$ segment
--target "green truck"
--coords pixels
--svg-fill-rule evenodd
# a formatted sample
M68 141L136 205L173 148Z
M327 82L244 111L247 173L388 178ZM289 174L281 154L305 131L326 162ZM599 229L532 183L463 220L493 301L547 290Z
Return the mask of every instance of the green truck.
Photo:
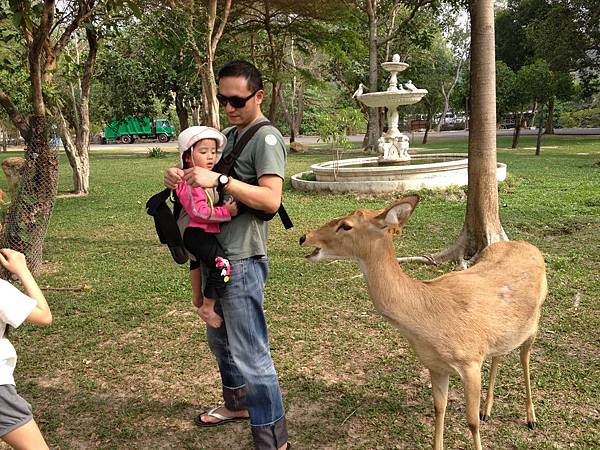
M160 118L147 118L140 119L135 117L127 116L119 120L114 119L105 127L101 136L101 143L105 144L112 140L116 140L124 144L134 143L137 138L148 139L155 139L162 143L167 142L174 137L175 131L170 119Z

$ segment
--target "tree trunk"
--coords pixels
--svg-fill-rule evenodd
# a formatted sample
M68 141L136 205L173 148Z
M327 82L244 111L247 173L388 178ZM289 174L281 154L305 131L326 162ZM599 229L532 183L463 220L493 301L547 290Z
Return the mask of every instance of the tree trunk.
M272 83L271 96L269 110L267 118L272 122L276 121L275 120L278 104L279 94L282 89L282 84L280 80L273 80Z
M538 104L537 99L534 103L532 110L531 123L528 125L531 127L535 127L535 120L537 116L538 110L537 112L538 106Z
M299 88L297 96L298 105L296 113L294 120L294 132L295 136L299 135L305 107L305 84L301 81Z
M53 210L56 193L58 174L58 161L56 152L49 145L50 126L45 115L34 115L30 117L31 134L26 144L25 154L26 164L21 176L20 188L6 215L5 225L2 231L1 247L8 247L26 254L28 258L28 266L33 273L38 271L42 263L42 251L50 217Z
M89 155L85 147L83 142L73 142L68 125L62 113L58 110L56 114L59 131L67 157L72 170L73 186L73 193L76 195L85 195L89 193L89 176L90 172L89 159Z
M200 75L202 83L202 97L206 122L205 125L220 129L220 122L218 104L216 100L217 86L214 74L212 61L207 61L206 66L203 66L200 70Z
M433 118L433 114L432 112L428 112L427 117L427 121L423 138L422 143L423 144L427 144L429 129L430 131L430 125Z
M7 138L8 131L8 127L4 127L0 128L0 133L2 133L2 152L7 152L8 139Z
M456 242L447 249L433 255L422 257L399 258L401 260L409 260L430 263L437 263L450 260L457 261L460 268L466 268L477 260L476 256L487 246L495 242L508 239L499 220L496 148L495 62L494 33L494 0L471 0L470 5L471 29L471 67L470 71L471 87L470 95L471 117L468 157L468 188L466 213L463 228Z
M523 116L524 116L523 112L520 112L518 120L515 121L515 129L513 134L513 138L511 148L513 149L517 148L519 139L520 137L520 132L523 125Z
M189 126L189 115L188 110L185 104L185 101L182 95L177 90L175 93L175 104L176 112L178 119L180 127L180 131L186 130Z
M374 92L378 91L378 64L377 57L378 53L377 40L377 20L376 11L372 11L368 13L369 17L369 88L370 92ZM379 108L369 108L368 141L368 150L377 152L377 142L381 134L379 124ZM373 7L377 7L375 1Z
M493 242L508 239L499 220L496 144L496 94L495 63L494 0L472 0L470 4L471 28L471 90L470 94L471 122L469 137L468 188L466 217L463 232L466 236L466 247L462 256L464 260L469 260Z
M287 105L283 94L283 90L280 90L278 94L279 95L282 108L290 133L290 144L295 142L295 136L296 136L294 128L294 120ZM290 106L293 108L293 105Z
M554 113L555 105L555 96L551 97L548 103L548 116L547 118L545 134L555 134L554 131L553 117Z
M445 90L445 87L442 83L441 89L444 99L444 105L443 110L437 125L436 130L439 133L441 130L443 124L445 124L446 116L447 111L448 113L449 107L449 94L447 94Z

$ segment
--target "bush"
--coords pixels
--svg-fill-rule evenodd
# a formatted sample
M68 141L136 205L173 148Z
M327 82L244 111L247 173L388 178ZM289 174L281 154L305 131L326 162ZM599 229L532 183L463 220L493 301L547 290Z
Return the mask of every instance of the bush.
M580 127L584 128L593 127L600 127L600 107L595 108L585 109L579 111L565 112L560 115L560 124L564 127Z
M148 157L151 158L163 158L167 156L167 152L163 151L160 147L154 147L149 149L148 153Z

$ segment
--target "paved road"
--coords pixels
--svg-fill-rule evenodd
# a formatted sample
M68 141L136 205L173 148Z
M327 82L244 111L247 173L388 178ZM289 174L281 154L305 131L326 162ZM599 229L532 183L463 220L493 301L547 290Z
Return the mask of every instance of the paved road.
M150 142L138 142L131 144L122 144L118 143L105 145L91 144L91 151L124 150L128 150L134 152L147 152L150 147L157 147L167 150L177 150L177 145L176 141L164 143ZM563 128L554 130L556 135L567 135L571 136L582 135L596 135L600 140L600 128ZM432 131L429 132L428 141L432 141L444 139L459 139L468 137L468 130L460 130L458 131L444 131L439 133ZM421 142L423 137L424 132L408 132L411 143L417 144ZM301 136L295 139L302 143L315 143L320 141L319 136ZM364 134L347 136L351 142L362 142ZM497 130L497 136L510 136L514 133L512 129L506 130ZM537 135L537 130L525 129L521 129L521 135ZM7 151L23 151L23 146L10 146ZM285 137L285 141L289 143L289 137Z

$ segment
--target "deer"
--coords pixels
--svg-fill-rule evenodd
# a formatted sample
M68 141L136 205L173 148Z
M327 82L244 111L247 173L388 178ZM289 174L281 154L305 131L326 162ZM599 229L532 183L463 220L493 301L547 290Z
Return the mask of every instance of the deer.
M533 430L537 425L532 398L529 363L532 345L536 336L542 305L547 294L547 284L544 258L536 247L524 241L500 241L486 247L473 265L463 271L454 271L428 281L420 281L407 276L398 263L392 236L399 234L420 200L418 196L408 196L397 200L382 211L359 209L350 214L332 221L300 237L301 246L315 249L306 257L309 261L356 259L366 281L370 297L377 311L404 335L430 374L435 417L433 449L443 450L444 417L446 409L450 374L458 373L464 386L467 422L471 433L475 449L481 450L480 423L490 419L493 400L493 390L500 358L519 347L525 387L527 424ZM480 414L481 374L483 361L491 357L490 380L483 410Z

